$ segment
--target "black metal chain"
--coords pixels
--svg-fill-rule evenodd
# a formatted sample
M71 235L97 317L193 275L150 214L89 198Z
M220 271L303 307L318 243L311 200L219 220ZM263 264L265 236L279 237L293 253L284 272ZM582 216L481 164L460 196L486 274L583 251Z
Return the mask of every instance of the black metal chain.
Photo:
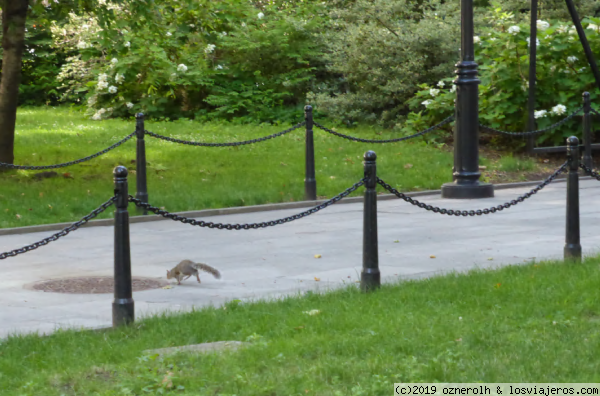
M19 255L33 250L39 247L44 246L65 236L71 232L78 229L92 219L96 217L103 212L115 202L116 197L111 197L110 199L91 212L80 220L65 228L59 232L33 244L22 247L8 252L0 253L0 260Z
M145 134L160 139L176 143L195 146L212 147L226 147L246 145L260 142L275 138L284 135L304 126L307 122L303 121L286 130L274 134L259 138L255 139L237 142L219 143L211 143L199 142L187 141L179 139L163 136L149 131L145 131Z
M580 164L579 167L584 170L587 174L596 179L599 181L600 181L600 174L592 169L583 164Z
M324 131L339 137L358 142L367 143L387 143L398 142L408 140L423 135L441 127L442 126L449 123L454 120L454 115L451 115L439 123L429 128L419 132L412 135L406 136L399 138L383 140L378 140L364 139L342 134L326 127L314 121L314 125Z
M512 201L490 208L475 210L456 210L441 208L426 204L412 198L400 192L399 192L381 179L377 177L377 182L387 190L393 194L411 204L426 210L445 215L454 216L480 216L501 211L522 202L538 192L550 183L561 173L567 168L568 164L566 161L562 166L535 188L523 195Z
M0 162L0 167L3 167L11 169L34 170L55 169L69 166L84 162L90 160L99 156L105 154L110 151L121 145L131 139L135 135L135 131L121 140L105 149L92 155L76 160L60 164L40 166L18 165Z
M527 136L544 133L559 127L571 119L583 110L583 106L573 112L565 118L550 126L543 129L536 130L532 131L522 132L514 132L504 131L480 124L480 127L484 130L490 132L503 134L511 136Z
M216 223L197 220L174 214L151 205L129 195L129 201L141 208L170 219L195 226L231 230L244 230L264 228L272 226L284 224L310 215L318 212L339 201L360 187L364 185L366 180L362 179L349 188L329 200L306 211L280 219L266 222L246 224L232 224Z

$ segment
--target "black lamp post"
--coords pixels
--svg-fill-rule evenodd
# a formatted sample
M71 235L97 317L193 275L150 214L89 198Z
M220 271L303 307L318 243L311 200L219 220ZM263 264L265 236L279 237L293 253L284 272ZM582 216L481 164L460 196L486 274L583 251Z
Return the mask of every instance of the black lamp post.
M480 176L479 167L479 129L478 106L478 86L480 82L477 76L478 65L474 62L473 21L473 0L461 0L461 60L457 65L457 77L455 81L457 95L455 107L455 117L456 121L454 135L454 165L453 182L444 184L442 188L442 198L466 199L494 197L493 185L479 181Z

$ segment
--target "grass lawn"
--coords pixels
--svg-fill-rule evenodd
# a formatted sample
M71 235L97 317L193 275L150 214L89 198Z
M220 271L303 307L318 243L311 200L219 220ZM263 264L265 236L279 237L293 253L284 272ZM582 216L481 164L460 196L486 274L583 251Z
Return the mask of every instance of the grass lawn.
M210 148L186 146L147 137L148 185L150 203L171 211L194 210L302 200L304 184L304 133L301 129L282 137L258 144L232 148ZM40 171L12 171L0 173L0 228L76 221L113 195L112 168L122 164L135 172L135 137L122 146L94 160L58 170L58 177L36 180L33 176ZM378 175L398 189L404 191L440 188L442 184L451 180L453 154L449 149L428 145L420 138L407 142L377 145L351 142L315 129L315 141L318 196L330 197L344 190L362 177L362 155L371 148L378 153ZM18 114L15 164L42 165L60 163L80 158L104 149L134 131L136 121L110 120L98 122L87 119L81 113L65 108L21 108ZM172 122L148 122L145 129L164 135L190 140L214 142L238 141L268 135L286 129L290 125L270 126L242 126L224 123L203 124L189 121ZM502 181L524 179L522 171L533 170L544 176L552 172L550 168L541 170L534 161L497 157L482 158L482 164L487 166L484 176L488 182L497 177ZM393 132L367 127L339 131L364 138L384 139L398 137ZM130 174L130 194L135 195L135 176ZM99 218L113 216L110 209Z
M598 291L600 256L580 264L544 263L485 270L388 285L369 295L362 294L353 286L329 293L287 298L279 301L242 304L231 302L223 308L209 308L187 314L148 318L130 327L102 332L61 331L49 337L27 336L13 337L0 342L0 387L2 395L135 395L164 393L201 395L390 395L395 382L600 382L600 311ZM252 345L237 352L203 356L182 354L161 358L143 355L142 350L224 340L250 341ZM320 314L310 315L303 312L319 309Z

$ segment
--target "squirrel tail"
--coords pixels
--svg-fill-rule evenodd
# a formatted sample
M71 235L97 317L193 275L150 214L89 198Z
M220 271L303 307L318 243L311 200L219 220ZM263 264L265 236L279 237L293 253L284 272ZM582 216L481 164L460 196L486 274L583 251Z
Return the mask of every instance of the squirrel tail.
M222 277L221 276L220 272L216 269L206 264L200 263L198 263L194 265L195 268L212 274L216 279L220 279Z

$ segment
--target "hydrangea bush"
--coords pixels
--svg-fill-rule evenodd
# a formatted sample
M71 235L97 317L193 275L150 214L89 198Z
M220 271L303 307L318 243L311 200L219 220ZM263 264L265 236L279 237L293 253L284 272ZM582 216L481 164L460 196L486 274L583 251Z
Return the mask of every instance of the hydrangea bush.
M132 18L127 9L123 9L107 0L107 4L117 16L116 23L110 28L101 28L99 22L88 15L70 15L68 24L62 26L54 25L53 32L55 45L70 49L73 54L63 67L59 77L63 83L64 98L71 100L85 96L89 116L95 120L119 116L130 116L137 112L160 118L197 117L244 117L260 121L281 118L280 110L294 104L303 104L308 82L312 77L321 54L320 42L314 38L324 6L319 1L295 7L293 2L260 4L231 0L217 2L208 0L192 1L165 0L154 4L157 10L139 18Z
M475 37L475 51L481 79L479 109L481 122L492 127L512 131L526 130L528 116L527 105L528 100L529 40L529 27L525 24L511 24L509 16L499 22L494 29L483 35ZM574 27L563 22L538 20L537 25L537 71L535 116L538 128L544 128L562 119L582 105L582 94L586 91L590 92L592 101L596 108L600 108L595 87L595 81L586 59ZM436 89L430 84L421 84L421 89L410 102L413 111L409 114L407 125L410 131L421 129L439 121L454 112L455 88L452 82L454 78L448 78L441 81ZM563 144L565 138L573 134L580 134L580 120L575 118L556 130L544 134L538 138L538 144ZM590 18L583 21L585 30L594 54L600 53L600 19Z

